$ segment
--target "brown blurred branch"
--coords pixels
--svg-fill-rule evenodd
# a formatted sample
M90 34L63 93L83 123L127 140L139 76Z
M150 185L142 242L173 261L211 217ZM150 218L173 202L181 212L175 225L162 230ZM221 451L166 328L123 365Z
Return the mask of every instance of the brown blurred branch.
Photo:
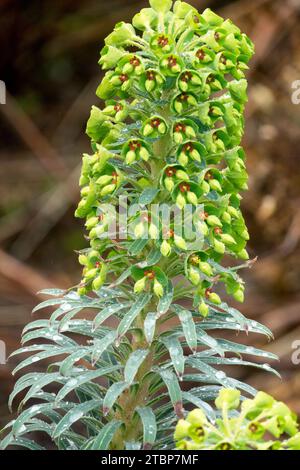
M34 269L17 260L17 259L11 256L0 249L0 274L10 280L14 283L18 284L31 294L37 297L37 291L41 290L45 288L52 288L57 287L50 281L41 274Z
M58 185L56 187L47 198L43 198L44 200L36 214L24 230L12 245L11 249L13 253L23 260L28 259L35 249L63 216L70 206L78 197L78 180L81 166L81 162L71 173L67 179Z
M0 107L2 113L24 142L32 151L44 167L47 170L57 179L61 179L66 174L67 168L60 156L43 135L32 120L18 104L16 100L7 92L6 105Z

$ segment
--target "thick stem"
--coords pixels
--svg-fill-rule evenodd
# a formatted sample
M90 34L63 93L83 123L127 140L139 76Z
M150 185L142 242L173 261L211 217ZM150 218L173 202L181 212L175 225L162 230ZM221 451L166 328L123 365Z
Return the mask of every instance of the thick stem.
M120 397L117 402L117 411L115 414L115 419L120 419L124 424L126 428L117 432L111 444L111 448L117 450L124 450L126 441L137 441L141 431L141 426L134 416L136 408L145 404L147 399L149 384L147 380L142 383L144 376L153 368L154 353L151 347L150 352L138 371L135 381L139 384L139 388L137 392L132 392L128 388ZM164 136L156 141L153 147L154 157L151 163L151 175L154 182L158 187L161 171L165 164L165 158L170 146L171 132L169 108L166 107L161 110L161 114L164 118L169 126L169 132ZM144 325L144 320L146 313L156 310L158 302L154 301L136 318L135 326L143 331ZM132 352L138 349L147 349L149 346L144 337L142 339L133 334L131 341ZM165 261L163 258L157 266L164 268Z

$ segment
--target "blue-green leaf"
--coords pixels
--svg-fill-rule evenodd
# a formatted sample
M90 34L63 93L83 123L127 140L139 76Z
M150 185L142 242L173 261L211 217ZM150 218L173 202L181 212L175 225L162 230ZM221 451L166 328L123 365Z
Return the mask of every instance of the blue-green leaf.
M128 303L120 303L122 304L117 303L114 305L109 306L103 309L95 318L93 324L95 330L99 326L107 319L111 316L126 308L132 304Z
M226 375L223 371L218 371L195 356L190 356L187 360L188 364L194 368L196 368L207 375L212 381L211 383L215 383L215 382L219 383L225 387L230 388L230 383Z
M158 374L160 375L168 390L169 395L175 411L178 417L182 417L183 415L182 398L182 394L177 378L172 371L168 370L166 370L158 369Z
M103 401L103 411L104 415L107 415L115 403L118 398L124 390L126 390L129 386L130 385L126 382L122 381L123 382L117 382L113 383L107 391Z
M176 337L172 336L165 338L162 341L168 350L170 355L171 360L177 375L181 379L184 373L184 368L185 360L183 352L183 350L179 341Z
M124 377L126 382L130 384L132 383L137 373L139 368L146 358L149 352L148 350L140 349L139 349L130 354L125 366L124 371Z
M155 198L159 191L159 189L153 188L146 188L142 193L139 198L139 204L144 205L151 204L152 202Z
M114 420L105 425L96 438L95 438L91 447L91 450L107 450L116 432L122 424L121 421L118 421Z
M193 319L191 312L177 305L176 304L175 309L175 310L179 317L182 327L187 343L192 351L195 352L197 349L197 337L195 325Z
M164 290L164 293L159 302L157 310L159 315L166 313L169 309L172 303L174 291L173 285L171 281L169 280Z
M102 403L102 400L91 400L80 404L76 406L69 411L67 413L56 426L53 432L52 439L56 439L62 435L67 430L76 422L80 420L84 416L88 413L96 408L100 407Z
M118 336L119 337L123 336L128 330L135 319L147 304L150 300L152 296L150 293L141 293L137 299L137 300L129 311L124 317L120 323L117 330Z
M108 375L120 369L122 367L119 365L115 365L117 366L105 367L99 369L82 373L81 375L75 378L70 378L67 382L58 393L56 399L56 403L60 402L64 397L84 383L93 381L93 380L102 376Z
M140 417L142 421L143 425L143 446L144 450L149 449L154 445L156 439L157 429L156 418L154 413L150 407L137 407L136 410Z
M145 239L141 238L143 239L138 239L133 242L130 246L129 250L128 250L131 255L136 255L140 253L145 247L147 244L149 240L147 239Z
M117 337L117 332L115 331L111 331L106 335L100 339L95 340L93 347L92 358L91 357L93 366L94 365L108 348L110 346L114 343Z
M151 312L147 314L147 315L144 322L144 333L147 341L150 346L152 342L154 337L156 325L156 314L152 312Z
M211 422L215 422L216 417L215 413L212 407L206 402L194 395L190 392L183 392L183 399L191 403L197 407L198 408L202 408L208 418Z
M66 290L64 290L56 288L51 288L53 289L44 289L38 292L38 294L45 295L54 296L52 297L62 296L66 294Z
M63 360L60 365L59 371L62 376L67 376L71 374L74 364L90 353L90 348L86 347L78 347L78 350L73 353Z

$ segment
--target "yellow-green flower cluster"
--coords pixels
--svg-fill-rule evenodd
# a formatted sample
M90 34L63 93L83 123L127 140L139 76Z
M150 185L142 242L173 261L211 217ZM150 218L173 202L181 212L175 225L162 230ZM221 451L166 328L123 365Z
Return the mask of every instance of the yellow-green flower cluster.
M104 232L103 221L97 219L101 202L117 203L117 196L122 193L128 196L129 204L135 201L145 188L154 188L158 191L157 202L174 205L183 211L188 204L194 209L192 229L203 236L203 250L199 253L188 249L187 240L165 235L160 220L144 250L145 258L150 248L157 247L163 258L179 255L183 273L195 288L195 301L201 315L209 314L209 303L221 303L220 297L213 291L217 281L224 282L227 292L240 302L244 299L244 285L238 275L222 269L220 262L225 253L247 261L246 243L249 237L240 208L240 191L247 189L247 177L244 152L240 145L244 127L244 107L247 100L245 72L253 51L253 43L229 20L225 20L208 9L201 14L186 2L164 0L158 1L150 0L150 8L145 8L133 18L132 23L118 23L112 33L106 38L99 62L106 73L96 93L105 103L103 109L93 107L86 131L92 140L93 155L84 157L81 181L82 197L76 215L85 218L91 244L91 250L95 249L97 238ZM93 288L93 279L85 275L80 292L84 293ZM149 283L139 281L139 291L143 285L146 290ZM186 262L182 262L182 252L186 253ZM88 266L89 274L96 268ZM204 210L196 210L200 204Z
M209 422L204 413L201 409L196 409L190 412L186 419L182 419L178 422L174 436L177 448L183 450L300 450L300 434L297 418L284 403L277 401L264 392L258 392L254 399L247 399L240 403L240 392L234 389L221 389L215 403L217 408L220 412L220 416L215 423Z

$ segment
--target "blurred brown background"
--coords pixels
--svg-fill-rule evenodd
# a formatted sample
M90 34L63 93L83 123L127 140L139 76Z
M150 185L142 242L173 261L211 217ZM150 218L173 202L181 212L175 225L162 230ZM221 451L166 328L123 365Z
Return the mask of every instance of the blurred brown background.
M0 77L7 85L7 103L0 106L0 338L6 342L8 354L18 347L22 326L32 320L31 310L38 300L36 293L41 288L55 286L69 287L79 281L80 271L74 251L84 246L82 224L72 216L79 196L78 179L82 151L89 151L89 144L84 129L91 105L98 102L94 93L101 76L97 63L104 38L119 20L130 20L136 11L148 2L129 0L75 0L45 1L0 0L0 40L1 48ZM249 247L252 258L258 255L258 262L244 276L248 285L246 302L241 308L243 313L264 323L274 331L275 341L266 345L264 338L241 335L237 341L255 343L279 355L282 381L264 373L242 369L236 371L238 376L286 401L300 414L300 366L292 363L293 343L300 340L300 154L300 106L292 103L292 83L300 78L300 0L252 0L220 1L190 0L200 11L209 5L225 17L231 17L255 42L257 52L250 69L250 98L247 110L247 123L244 144L248 154L248 168L251 176L249 192L245 195L243 207L251 235ZM0 427L8 418L6 402L13 385L11 371L13 364L0 365Z

